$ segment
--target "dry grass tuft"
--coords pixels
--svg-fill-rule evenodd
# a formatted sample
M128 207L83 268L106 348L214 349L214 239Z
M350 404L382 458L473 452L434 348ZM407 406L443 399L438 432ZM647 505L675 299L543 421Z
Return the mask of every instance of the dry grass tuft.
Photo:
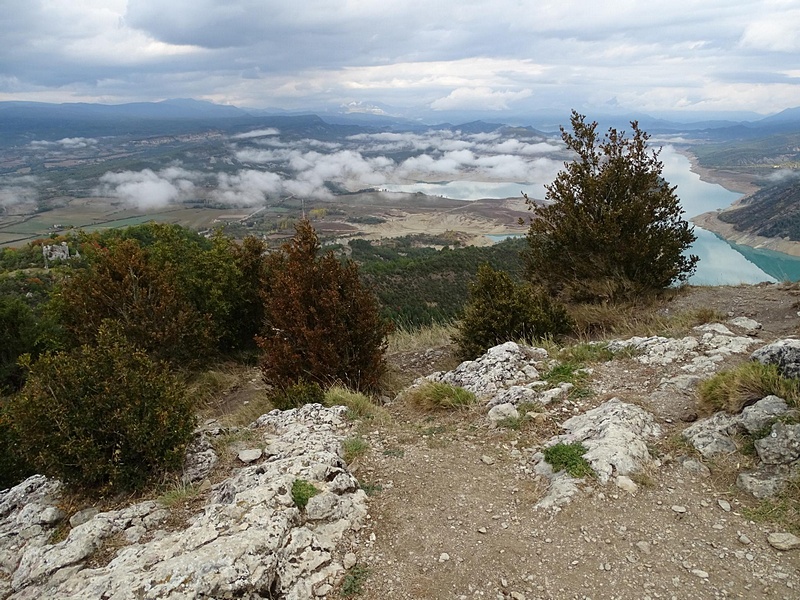
M704 412L708 414L723 410L732 414L738 414L745 407L769 395L779 396L795 407L800 403L800 382L782 377L775 365L764 365L758 362L746 362L731 370L722 371L698 385L698 407Z
M371 420L381 423L389 422L390 418L388 411L378 405L369 397L362 393L353 391L343 386L331 386L325 393L324 406L346 406L348 409L348 417L353 420Z
M388 337L388 345L387 352L391 354L405 352L417 352L449 345L456 331L456 327L452 322L443 324L433 324L417 328L397 327Z
M428 381L408 391L404 396L406 401L420 409L427 411L457 409L465 409L473 405L477 400L476 396L471 392L463 388L440 382Z

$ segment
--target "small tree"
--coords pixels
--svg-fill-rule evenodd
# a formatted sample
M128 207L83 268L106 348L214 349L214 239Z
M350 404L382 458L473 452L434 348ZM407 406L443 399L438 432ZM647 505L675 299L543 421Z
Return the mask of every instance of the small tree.
M493 270L487 263L479 267L476 281L470 287L469 300L458 326L456 341L460 357L466 360L475 359L491 347L509 341L523 340L529 342L548 336L556 336L569 330L570 322L564 307L551 299L543 290L534 288L531 284L516 284L506 272Z
M545 284L553 292L563 292L575 299L612 299L626 294L661 289L688 278L694 271L698 257L684 254L695 239L693 230L685 220L674 186L670 186L662 177L663 164L658 159L659 151L649 151L647 143L649 136L640 129L636 121L631 122L633 138L626 138L624 133L611 128L602 141L598 139L596 122L587 124L584 117L573 110L571 120L573 135L561 128L563 142L577 155L546 189L547 205L539 206L529 201L533 214L528 234L529 249L527 254L528 272L533 281Z
M297 225L295 237L270 258L268 267L271 275L265 295L265 330L258 343L264 351L262 370L268 383L286 387L303 381L327 386L339 382L359 391L375 391L385 368L384 353L386 336L391 326L380 318L376 297L361 284L357 265L351 261L341 262L331 251L320 256L321 249L316 233L308 220L303 220Z

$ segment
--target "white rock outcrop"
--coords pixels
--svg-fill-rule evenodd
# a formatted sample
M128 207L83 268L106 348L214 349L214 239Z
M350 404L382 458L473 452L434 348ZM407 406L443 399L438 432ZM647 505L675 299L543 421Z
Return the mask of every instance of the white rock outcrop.
M129 598L183 600L199 598L254 598L279 597L289 600L308 599L340 577L345 569L336 559L336 545L348 531L359 529L366 516L366 496L338 454L346 431L343 407L325 408L317 404L300 408L261 416L251 427L260 435L267 459L240 469L213 489L205 506L177 531L163 527L169 512L154 502L139 503L121 510L100 513L70 531L66 539L55 544L47 543L50 531L40 524L55 500L59 485L38 475L0 495L0 567L11 580L0 596L13 599L46 598L85 600ZM116 540L140 540L123 546L104 567L86 568L86 559L116 533ZM290 492L295 478L309 481L322 492L311 498L304 512L295 506Z
M640 470L653 462L647 447L647 438L659 436L661 431L652 414L637 406L613 398L596 408L571 418L561 425L568 433L551 438L544 446L549 447L560 443L567 444L580 443L588 450L583 456L595 472L599 483L604 485L614 476L627 476ZM550 479L550 491L536 504L537 508L556 508L571 500L579 491L576 480L563 472L553 473L552 468L544 462L544 453L538 452L533 457L535 473Z

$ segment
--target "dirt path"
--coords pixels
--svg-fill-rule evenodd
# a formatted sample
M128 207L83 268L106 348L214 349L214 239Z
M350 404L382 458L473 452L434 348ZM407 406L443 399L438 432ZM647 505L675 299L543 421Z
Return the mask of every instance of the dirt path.
M626 358L599 365L591 377L592 397L562 402L544 419L527 421L519 430L491 428L482 409L456 413L419 413L397 402L389 406L391 422L363 430L371 451L354 466L356 476L372 494L370 504L371 526L360 532L351 549L368 569L361 597L410 599L535 598L573 599L712 598L800 598L800 550L780 552L768 545L766 535L781 528L748 520L745 510L758 504L734 486L734 466L721 461L708 465L711 473L697 473L681 463L696 455L680 441L680 432L687 424L679 417L695 408L693 395L676 393L654 400L650 395L663 377L672 376L679 366L653 369ZM535 510L534 505L546 489L532 474L530 457L570 415L590 409L614 394L653 411L664 432L651 447L661 466L634 478L639 487L634 493L590 480L583 485L581 496L558 512ZM667 307L672 311L708 306L732 316L751 316L764 324L761 337L766 341L797 332L796 291L786 286L723 288L698 288Z

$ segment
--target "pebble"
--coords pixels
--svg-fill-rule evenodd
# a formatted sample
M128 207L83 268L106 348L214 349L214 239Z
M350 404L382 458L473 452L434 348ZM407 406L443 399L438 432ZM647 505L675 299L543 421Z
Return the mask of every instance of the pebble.
M493 465L495 463L495 459L493 457L486 455L482 455L481 457L481 461L485 464L489 465Z
M694 569L690 572L694 575L702 579L708 579L709 575L707 572L699 569Z
M687 512L687 508L685 506L677 505L673 505L671 508L673 511L679 514L684 514Z
M749 537L743 534L740 534L738 538L739 542L745 545L748 545L752 543Z
M731 510L731 506L729 502L723 499L718 499L718 504L722 510L726 512L730 512Z
M450 557L448 553L442 552L444 553L441 553L438 559L438 563L443 563L449 561Z
M482 534L486 534L487 532L487 528L485 527L479 527L477 530L478 533Z
M616 479L616 486L620 489L629 493L635 493L638 489L638 485L634 482L627 476L618 476Z
M357 562L357 557L353 552L345 554L343 561L344 568L347 570L353 567Z
M644 554L650 554L651 550L651 544L648 542L644 541L640 541L635 544L638 550Z

